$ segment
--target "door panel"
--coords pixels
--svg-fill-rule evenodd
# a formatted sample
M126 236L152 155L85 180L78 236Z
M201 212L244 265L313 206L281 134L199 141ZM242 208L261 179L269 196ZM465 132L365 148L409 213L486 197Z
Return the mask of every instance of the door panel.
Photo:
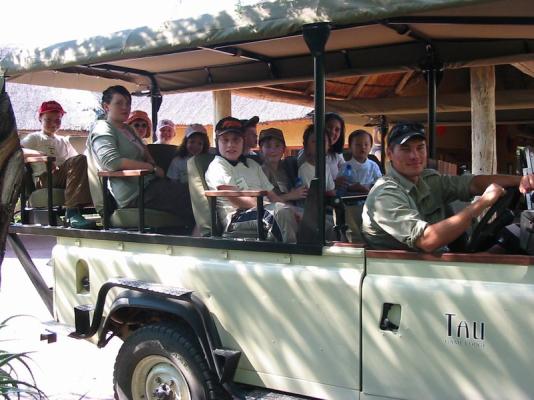
M367 271L362 290L363 346L362 350L363 368L362 382L363 392L370 395L417 399L426 398L515 398L530 398L534 392L532 345L534 341L534 280L533 267L522 265L512 265L424 260L401 260L367 257ZM391 325L384 323L386 316Z

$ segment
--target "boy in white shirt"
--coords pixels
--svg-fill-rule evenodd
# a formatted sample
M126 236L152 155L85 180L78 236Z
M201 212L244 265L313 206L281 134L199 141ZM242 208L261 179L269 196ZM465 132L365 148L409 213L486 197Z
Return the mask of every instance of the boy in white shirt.
M371 188L382 175L379 167L377 163L369 159L368 155L371 150L373 142L371 134L364 130L356 130L351 133L348 140L352 155L352 158L346 163L352 166L352 175L346 187L346 191L350 194L356 193L359 194L367 194ZM345 214L346 222L349 228L350 240L353 242L360 242L363 240L361 234L362 215L364 200L361 200L350 206L346 206L346 212ZM345 171L345 165L341 170Z
M67 137L56 135L61 125L61 121L65 112L60 104L55 101L46 101L41 104L38 113L42 129L38 132L32 132L20 141L25 155L44 155L56 157L52 171L53 180L52 185L56 188L65 188L65 194L66 220L70 227L81 229L92 229L97 226L94 222L86 220L80 212L79 208L92 203L89 189L87 171L87 161L85 156L78 153L70 143ZM32 171L38 188L48 187L45 163L32 163Z
M270 202L265 205L263 221L271 237L278 241L289 242L296 242L297 220L297 213L289 206L282 203L280 197L273 192L273 186L265 175L260 165L255 161L243 155L244 147L244 132L242 122L232 117L227 117L218 122L215 129L216 135L216 145L218 154L210 164L205 175L207 186L213 190L221 189L246 190L268 190L267 197ZM249 197L233 197L227 198L217 197L217 210L227 232L254 232L257 228L257 220L256 199Z
M376 181L382 176L380 169L377 163L367 158L372 147L373 141L371 134L364 130L356 130L351 133L348 140L352 155L352 158L346 163L352 166L352 176L346 188L347 192L367 194ZM346 168L343 167L340 172L341 175Z

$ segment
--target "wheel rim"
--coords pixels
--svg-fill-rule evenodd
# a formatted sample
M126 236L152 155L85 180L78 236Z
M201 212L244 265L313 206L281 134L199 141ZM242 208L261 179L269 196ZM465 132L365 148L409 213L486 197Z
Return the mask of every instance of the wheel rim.
M132 377L132 394L133 400L191 400L191 396L187 382L181 371L171 362L167 358L160 356L149 356L140 361L135 368Z

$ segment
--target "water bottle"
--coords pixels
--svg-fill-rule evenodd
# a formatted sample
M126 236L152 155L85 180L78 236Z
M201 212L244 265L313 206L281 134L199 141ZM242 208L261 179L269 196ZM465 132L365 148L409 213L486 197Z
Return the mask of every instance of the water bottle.
M341 176L345 177L348 184L351 184L353 179L353 174L352 165L346 163L342 172ZM345 188L338 188L337 190L337 194L339 197L346 196L347 194L347 189Z

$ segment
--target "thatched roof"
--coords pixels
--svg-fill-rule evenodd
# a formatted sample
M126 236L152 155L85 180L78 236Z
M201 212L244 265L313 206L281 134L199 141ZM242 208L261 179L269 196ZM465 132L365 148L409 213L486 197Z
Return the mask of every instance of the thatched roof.
M97 112L100 108L100 93L68 89L62 89L11 83L7 83L7 90L10 96L17 121L18 128L22 130L36 130L41 128L36 114L38 106L44 101L55 100L62 104L67 113L63 120L62 128L68 130L87 130L96 118ZM211 92L195 92L191 93L165 95L158 117L172 119L176 124L185 125L192 123L199 123L208 125L213 123L213 105ZM261 121L281 121L303 119L311 111L311 107L264 100L251 99L243 96L232 96L232 114L238 118L245 118L258 115ZM132 103L132 109L140 109L150 113L150 100L146 97L134 97Z

